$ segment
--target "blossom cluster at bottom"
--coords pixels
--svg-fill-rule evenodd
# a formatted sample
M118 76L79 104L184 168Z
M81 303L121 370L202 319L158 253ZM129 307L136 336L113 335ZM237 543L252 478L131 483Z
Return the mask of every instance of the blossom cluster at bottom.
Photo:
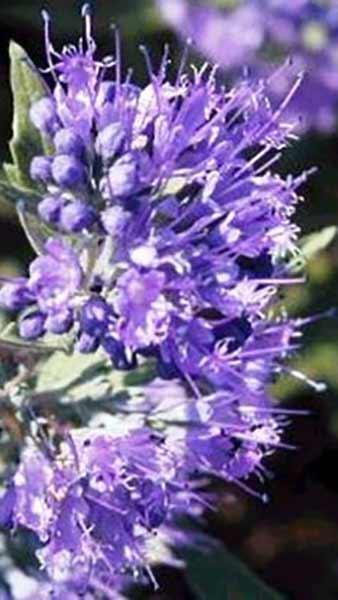
M125 408L132 413L136 402L143 419L136 425L124 419L122 429L111 424L107 415L105 427L94 426L72 430L53 442L28 443L22 454L20 463L8 488L0 503L0 525L14 529L22 527L35 533L39 541L37 557L41 566L55 587L54 597L58 598L58 589L65 585L73 595L87 593L92 589L109 589L114 594L130 579L154 578L147 549L156 534L165 532L169 542L175 545L175 519L181 515L199 515L206 502L206 481L215 476L247 488L246 480L253 475L260 477L266 472L261 461L277 447L282 446L281 435L285 422L283 411L264 405L263 397L256 396L256 405L226 392L206 396L201 401L190 399L181 384L157 379L145 386L139 399L131 399Z
M182 499L178 493L177 472L174 459L162 445L161 439L143 428L119 438L100 430L86 428L77 430L63 440L53 456L48 451L29 445L24 451L12 484L8 489L1 503L2 521L12 526L22 526L36 533L42 545L37 551L38 559L51 579L59 585L69 583L79 592L84 591L97 580L98 585L109 582L109 588L115 589L116 578L127 572L137 575L147 562L144 553L145 542L178 507Z

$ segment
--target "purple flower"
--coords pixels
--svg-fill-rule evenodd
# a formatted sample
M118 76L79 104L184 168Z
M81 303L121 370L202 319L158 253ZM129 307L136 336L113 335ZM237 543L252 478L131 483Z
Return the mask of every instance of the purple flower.
M258 50L262 44L264 33L262 18L264 14L264 9L259 7L255 1L243 3L232 12L228 11L223 13L210 3L201 1L179 0L157 0L158 8L162 16L169 25L179 32L180 36L186 40L191 39L196 48L201 54L205 55L214 63L218 64L222 58L221 64L228 68L238 67L242 68L251 58L254 52Z
M86 229L90 229L96 219L96 214L93 208L86 203L80 200L75 200L63 206L60 211L60 215L59 224L62 229L67 232L74 232L74 233L82 231Z
M66 154L60 154L55 157L52 164L52 175L55 183L63 187L69 187L71 188L78 185L84 181L84 169L82 164L74 156Z
M116 122L108 125L103 129L99 133L96 139L96 145L95 145L97 153L102 156L103 159L109 161L107 160L113 159L118 150L121 148L125 135L120 123Z
M51 161L49 157L41 156L37 156L33 158L30 167L30 175L33 180L44 183L48 183L51 179L52 173Z
M59 220L61 208L64 204L64 199L60 196L48 195L43 198L39 203L38 207L38 211L40 218L50 224L56 224Z
M54 143L57 154L72 154L77 157L81 159L83 156L85 149L84 142L80 135L74 130L70 128L63 128L59 129L54 138Z
M30 119L37 129L41 130L44 134L52 135L58 127L58 121L56 109L56 105L52 97L47 97L42 98L34 103L30 110Z
M302 119L300 126L303 130L311 128L329 132L335 128L338 97L338 81L336 65L336 58L338 39L338 21L337 10L333 3L322 3L315 0L303 0L291 2L280 0L248 0L245 4L232 7L217 8L201 0L157 0L159 10L168 24L176 29L181 37L192 39L198 51L222 67L233 76L238 76L239 70L248 66L254 77L270 77L271 96L280 101L287 95L294 78L301 71L306 72L305 82L298 94L293 97L287 108L287 115L294 120ZM293 64L275 71L276 61L287 60L291 55Z
M77 295L81 290L83 279L83 273L79 257L69 244L59 238L49 238L45 245L44 253L32 261L29 270L29 279L17 278L4 284L0 290L0 305L10 310L20 311L31 307L30 313L26 311L19 317L19 333L23 338L32 340L41 337L46 331L56 334L62 334L68 332L73 325L75 315L74 311L78 304Z
M166 444L176 455L188 481L193 482L200 476L215 477L235 484L265 501L268 497L248 485L247 480L254 483L255 479L261 482L266 474L265 460L278 449L289 447L282 440L284 430L288 424L288 412L280 408L271 406L271 400L265 388L254 391L247 389L220 390L215 393L194 398L186 390L179 381L165 381L158 379L144 387L143 402L137 402L137 411L144 411L155 423L160 420L166 435ZM133 411L133 400L130 400L129 411ZM177 427L171 427L174 422Z
M150 271L142 276L137 270L131 269L117 280L117 295L113 305L116 313L120 316L117 326L118 333L125 344L133 349L140 348L159 343L166 338L170 321L170 307L162 293L165 283L165 275L158 271Z
M0 305L9 310L21 310L34 301L34 298L28 288L28 283L27 279L23 278L17 278L17 279L4 284L0 289Z
M35 259L30 266L29 288L36 296L41 309L51 310L60 308L64 308L65 303L69 300L79 287L81 282L82 276L81 268L79 264L77 256L70 246L57 238L48 240L45 246L46 254Z
M286 102L273 106L268 96L270 83L262 79L254 83L246 78L229 91L218 86L214 69L203 68L188 75L183 64L176 80L167 80L167 56L163 58L159 71L150 73L150 83L143 89L120 78L119 46L116 50L116 79L108 80L109 61L96 62L89 15L85 10L86 38L78 47L66 47L61 54L51 51L49 25L46 20L47 56L57 83L53 94L61 126L54 138L58 150L65 152L52 157L52 171L58 186L49 186L39 209L64 232L77 233L76 252L65 242L50 240L46 246L47 254L36 259L30 268L29 289L36 299L38 310L48 317L46 328L56 330L66 311L72 326L72 341L83 352L94 351L101 345L118 368L131 368L144 355L155 359L163 377L181 376L198 394L204 387L247 389L251 384L245 370L245 349L251 344L253 353L258 338L274 325L265 318L281 286L292 283L281 258L295 252L298 230L293 218L298 200L297 191L308 175L284 179L271 171L274 163L292 135L292 128L283 119ZM270 376L290 349L288 344L280 343ZM298 78L288 96L295 95L300 83ZM46 198L63 198L61 207ZM72 186L81 183L75 194ZM86 156L80 154L84 143Z
M298 229L293 220L298 200L297 190L309 174L283 178L272 169L292 134L292 127L284 119L284 110L301 83L299 77L284 100L274 105L268 94L271 81L245 79L229 90L218 86L215 68L202 67L186 74L183 60L176 78L168 81L166 53L156 73L146 55L150 83L143 89L122 78L118 40L114 59L97 62L88 6L84 6L85 34L78 46L66 46L59 54L50 43L49 18L45 15L48 67L56 83L51 93L57 116L53 137L56 153L50 158L53 181L38 177L46 185L38 210L41 217L62 231L49 238L29 269L29 277L4 284L2 303L21 312L18 317L20 336L32 340L49 333L66 336L70 346L83 353L105 352L116 369L133 369L139 364L155 365L162 379L114 397L114 416L104 415L106 429L90 427L40 437L23 451L19 465L0 506L0 519L6 527L22 527L34 532L41 543L36 556L55 589L64 594L97 590L103 596L123 575L148 573L147 544L155 533L171 530L176 514L200 514L199 503L205 481L215 476L251 491L246 482L253 476L263 479L265 458L281 446L287 411L276 408L268 386L281 371L288 371L285 361L298 347L303 321L279 317L275 305L280 289L300 280L290 275L284 258L296 253ZM116 71L113 81L107 80L109 67Z
M111 309L107 303L99 296L90 298L82 307L80 320L81 326L81 330L94 337L104 334L108 328L109 318L111 314Z
M180 495L175 489L176 465L170 452L161 443L160 438L146 430L132 430L124 435L114 436L104 430L82 429L74 432L63 441L52 457L35 447L29 445L22 455L20 464L13 479L13 484L2 501L2 510L6 512L6 522L12 521L14 527L20 526L35 532L43 546L36 552L40 563L54 582L75 587L79 592L107 578L113 578L127 571L135 573L145 565L145 543L167 519L180 503L175 497Z
M74 251L68 244L58 239L50 239L46 242L45 249L45 254L40 256L33 261L30 266L30 274L27 286L39 309L39 313L49 317L48 322L48 330L61 333L68 329L72 320L72 305L74 297L80 288L83 275L77 254ZM26 327L24 318L21 327Z
M35 312L23 317L19 323L19 333L22 338L29 340L34 340L42 336L45 330L45 317L43 313L39 312Z

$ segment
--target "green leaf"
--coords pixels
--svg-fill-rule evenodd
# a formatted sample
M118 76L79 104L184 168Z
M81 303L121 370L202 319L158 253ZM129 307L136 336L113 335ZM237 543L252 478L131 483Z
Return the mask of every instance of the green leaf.
M13 352L18 351L23 351L28 353L41 354L47 354L63 348L61 343L55 343L47 341L45 342L38 342L26 341L18 336L16 323L10 322L0 334L0 349L11 351ZM64 351L66 351L66 347L64 347Z
M63 390L75 384L84 378L88 379L98 372L100 368L104 366L107 362L107 358L103 354L99 352L87 355L76 352L70 355L66 355L62 352L58 352L53 355L40 366L36 391L40 393L45 391L52 392L59 390Z
M303 256L308 260L312 258L321 251L326 249L333 241L337 234L337 226L328 226L317 232L312 233L306 236L301 240L300 245L301 251Z
M25 232L27 238L36 254L43 254L46 241L53 235L53 231L33 214L26 210L25 207L24 202L21 201L17 203L17 211L20 223Z
M24 201L30 205L35 204L41 199L41 195L35 191L25 188L21 188L9 182L11 175L7 176L6 175L5 165L3 165L4 169L0 174L0 192L6 202L7 201L9 204L14 203L16 204L19 201ZM11 167L15 170L14 165L7 165L7 167Z
M338 228L335 226L328 226L317 232L315 232L305 236L300 240L299 245L300 254L289 262L289 268L295 273L301 271L306 263L316 257L316 255L326 249L333 241L337 235Z
M39 370L36 390L39 393L45 392L70 391L78 398L88 394L88 387L93 381L95 386L98 381L104 380L105 384L105 393L108 388L117 392L127 391L149 382L155 377L156 373L153 365L149 360L131 372L118 371L114 369L110 360L102 350L98 350L96 353L87 355L76 352L67 355L63 352L57 352L51 356L40 365Z
M9 50L10 58L10 79L13 96L13 136L10 142L10 148L13 164L4 164L4 171L8 180L12 185L32 191L36 190L37 186L32 181L29 176L29 167L33 156L49 153L51 149L48 142L30 122L29 113L32 103L49 93L48 89L31 60L21 46L11 41Z
M271 589L246 567L240 560L235 557L224 548L218 548L204 552L190 548L178 553L182 557L186 564L186 576L189 584L196 596L196 600L283 600L283 596Z

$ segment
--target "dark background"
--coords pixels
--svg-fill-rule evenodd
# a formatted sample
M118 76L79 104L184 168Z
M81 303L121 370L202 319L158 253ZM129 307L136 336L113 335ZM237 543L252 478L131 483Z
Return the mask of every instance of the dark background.
M276 391L287 407L310 410L308 416L295 416L287 432L287 441L298 447L296 451L278 451L268 464L275 477L265 485L272 500L266 506L232 488L222 491L218 512L209 517L210 530L223 540L229 549L241 558L268 583L291 599L306 600L321 598L329 600L338 598L338 368L338 326L336 321L324 320L310 327L304 338L304 350L296 359L297 366L311 376L328 382L328 391L321 395L293 380L285 380L278 385ZM23 45L38 66L45 67L42 27L39 10L44 6L52 13L55 46L60 47L63 43L76 40L82 31L79 14L82 3L74 0L51 0L43 5L38 0L2 0L0 10L0 159L8 156L7 143L11 134L11 98L8 79L8 43L11 37ZM151 0L99 0L91 3L95 10L95 35L103 55L113 51L113 36L109 25L117 23L122 31L124 64L133 65L136 81L145 81L145 70L142 56L138 48L141 42L147 45L155 63L159 61L163 44L169 41L174 65L181 48L172 32L166 30ZM338 207L338 127L337 133L328 137L308 135L288 149L279 167L281 171L295 174L305 168L316 165L319 170L302 190L305 200L299 207L298 220L306 233L337 223ZM289 292L284 300L292 313L306 315L338 305L337 277L338 273L338 244L334 243L309 263L307 285ZM32 254L17 223L14 212L0 204L0 274L22 272ZM159 575L163 593L146 592L145 597L170 600L190 598L182 576L164 568Z

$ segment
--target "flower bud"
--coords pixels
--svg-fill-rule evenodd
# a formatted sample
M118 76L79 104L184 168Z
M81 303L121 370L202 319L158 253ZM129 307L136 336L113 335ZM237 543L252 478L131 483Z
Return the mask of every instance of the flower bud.
M129 220L128 213L123 210L120 206L116 205L106 209L101 214L101 220L104 228L107 233L114 237L120 234L125 225Z
M73 324L73 316L71 310L64 310L48 316L46 320L45 326L46 330L52 333L57 334L63 334L69 331Z
M35 127L44 133L51 135L54 133L58 126L58 120L57 116L55 103L51 97L44 97L32 104L29 115L30 115L31 122L35 125Z
M68 232L78 232L90 228L94 224L96 217L95 210L91 206L80 200L76 200L62 207L60 213L60 224L63 229Z
M97 137L95 146L97 153L101 155L104 160L107 160L113 157L118 151L120 149L125 136L123 129L119 123L112 123L100 131Z
M33 301L33 298L29 290L27 289L25 280L21 281L11 282L2 286L0 290L0 305L9 310L21 310Z
M136 366L136 359L134 358L129 362L125 354L124 345L120 341L111 336L107 335L102 339L102 345L105 350L110 357L114 365L118 369L129 369Z
M19 330L20 336L28 340L33 340L38 338L43 335L44 331L45 317L42 313L35 312L23 318L19 323Z
M49 157L41 156L37 156L32 159L30 166L30 175L33 180L44 183L48 183L51 179L52 174L51 169L51 160Z
M137 183L137 164L133 154L126 154L115 162L113 166L109 169L107 187L107 191L110 196L116 197L122 197L127 196L134 191Z
M45 197L38 205L38 212L41 218L48 223L52 224L56 224L59 220L61 207L64 205L64 200L59 196L54 196L50 195Z
M54 143L56 150L57 154L69 154L73 155L78 158L80 158L83 156L85 148L83 140L80 135L70 128L61 128L56 134L54 138Z
M84 168L81 162L73 156L65 154L60 154L55 157L52 163L52 175L55 182L62 187L73 187L78 185L83 182L85 175Z
M89 300L86 303L82 308L80 322L82 331L83 331L92 336L99 336L103 334L107 328L109 317L111 313L111 310L103 298L99 297L94 297Z
M76 343L75 348L78 352L83 353L85 354L94 352L98 349L99 345L99 339L84 332L85 333L81 333L79 338Z

